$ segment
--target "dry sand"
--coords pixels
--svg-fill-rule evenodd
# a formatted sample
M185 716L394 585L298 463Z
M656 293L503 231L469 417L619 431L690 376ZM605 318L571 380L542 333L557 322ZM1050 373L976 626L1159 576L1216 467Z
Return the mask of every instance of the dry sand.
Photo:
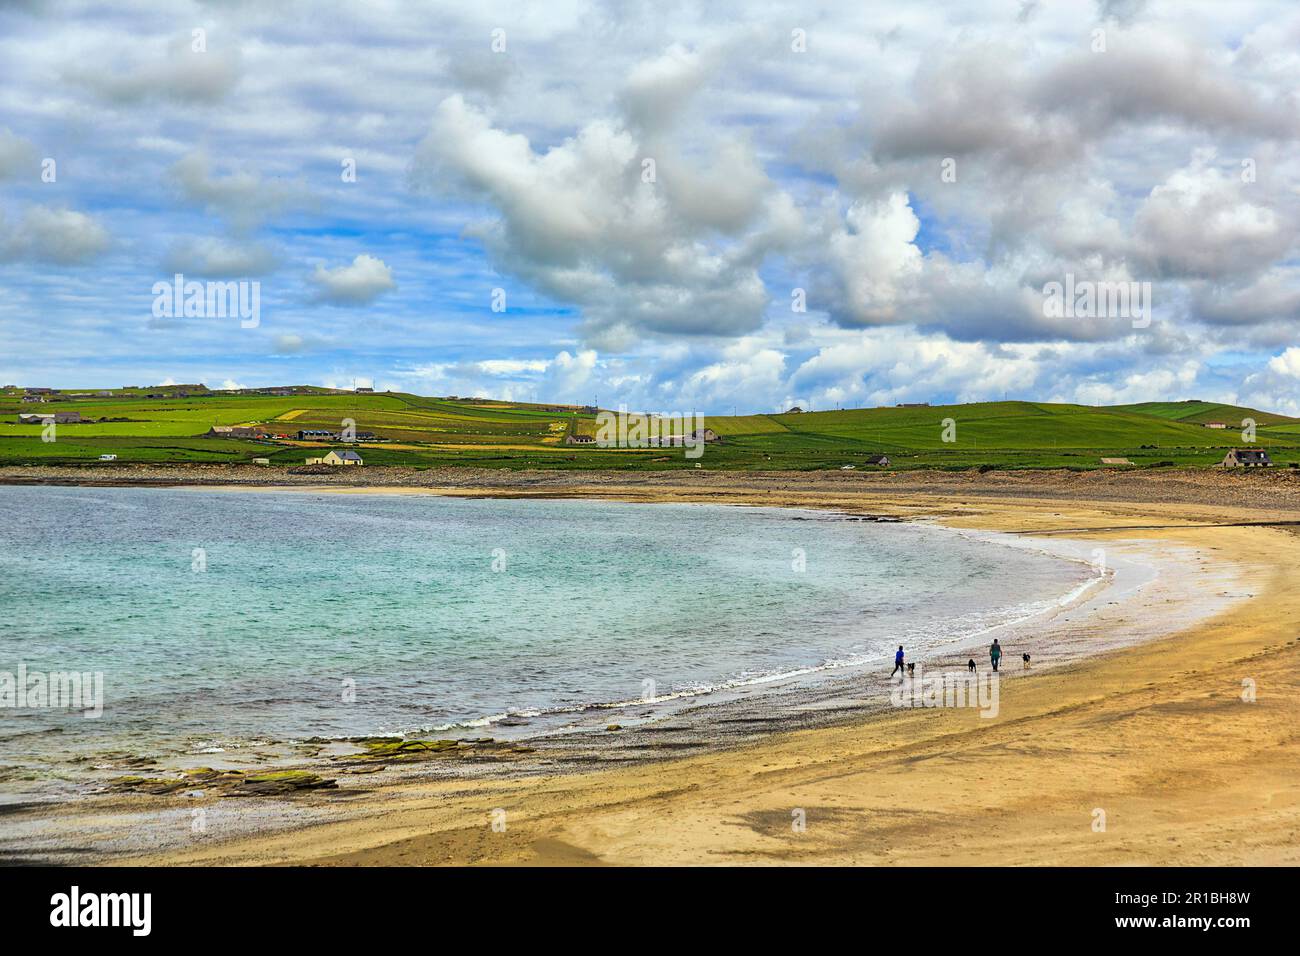
M1106 630L1165 621L1168 633L1147 642L1008 682L996 720L955 709L892 711L846 725L772 735L737 749L578 774L508 779L406 782L373 790L349 819L133 859L152 864L901 864L1048 865L1075 864L1294 864L1300 861L1300 642L1300 542L1293 525L1300 517L1290 495L1260 502L1259 486L1229 485L1154 503L1151 494L1109 486L1103 500L1067 500L1050 484L1040 497L1019 497L970 485L955 496L946 488L899 494L877 485L807 482L785 475L777 486L738 476L726 482L637 483L610 477L584 481L574 476L562 488L532 488L538 494L822 507L940 519L955 526L1109 542L1143 540L1153 547L1192 548L1235 564L1236 584L1252 596L1230 611L1181 630L1169 608L1138 601ZM493 488L457 487L456 494L529 494L522 482L502 483ZM491 826L497 810L504 810L505 831ZM1243 700L1247 682L1258 696ZM791 826L801 813L807 828Z

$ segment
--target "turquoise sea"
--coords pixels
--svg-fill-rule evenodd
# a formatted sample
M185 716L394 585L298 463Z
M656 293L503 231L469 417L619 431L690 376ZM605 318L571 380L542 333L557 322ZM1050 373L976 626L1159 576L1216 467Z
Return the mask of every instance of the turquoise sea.
M120 749L165 758L245 747L258 742L366 735L537 732L562 726L592 706L707 699L711 693L810 669L863 664L888 670L897 643L918 660L927 650L1047 607L1087 577L1081 565L925 526L871 522L820 512L699 505L645 505L599 501L479 500L422 496L223 492L128 488L0 487L0 672L103 672L103 717L47 708L0 709L0 789L73 760Z

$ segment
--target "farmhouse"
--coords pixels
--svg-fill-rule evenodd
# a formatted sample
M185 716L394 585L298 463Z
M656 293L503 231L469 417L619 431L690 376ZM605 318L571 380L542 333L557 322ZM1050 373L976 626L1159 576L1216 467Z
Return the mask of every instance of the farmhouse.
M1268 467L1272 465L1271 457L1263 449L1232 449L1225 457L1222 463L1222 467Z
M704 426L690 433L674 435L670 434L662 436L659 443L664 446L682 446L687 444L696 445L703 443L715 443L723 441L721 436L712 429Z
M350 450L338 451L332 450L322 457L305 459L307 465L323 464L341 466L360 466L364 464L363 459L354 451Z
M565 436L565 445L586 444L594 444L596 441L595 437L590 435L580 435L571 433Z
M114 454L102 454L99 456L99 460L104 461L113 461L117 460L118 455Z
M1220 422L1207 422L1203 426L1210 429L1226 429L1227 427L1226 423Z
M803 409L798 406L794 406L787 410L786 414L798 413L802 413Z
M374 391L373 387L357 387L355 390L356 393L361 394L372 394Z
M48 400L41 395L29 394L22 397L21 402L26 403L44 403Z
M882 467L889 467L891 462L888 456L882 455L877 456L871 456L866 459L866 464Z

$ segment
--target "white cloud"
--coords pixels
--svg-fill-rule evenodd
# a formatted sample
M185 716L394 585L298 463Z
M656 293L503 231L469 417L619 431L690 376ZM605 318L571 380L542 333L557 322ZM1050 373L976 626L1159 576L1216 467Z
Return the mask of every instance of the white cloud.
M111 240L107 231L93 216L73 210L36 205L29 207L21 220L11 228L0 218L0 260L23 260L61 265L76 265L90 261L108 249Z
M79 63L67 69L67 76L107 100L123 105L150 100L172 100L184 103L199 103L219 101L234 89L240 78L241 57L238 48L219 44L215 36L210 45L204 37L202 50L195 49L198 41L191 33L171 39L162 50L137 43L123 48L135 54L130 61L111 69L98 59L92 64Z
M363 305L372 302L384 293L396 288L391 268L378 258L367 254L361 254L356 256L350 265L328 269L318 264L310 279L318 288L319 301L340 305Z
M1214 151L1199 151L1189 167L1176 171L1152 190L1133 218L1140 254L1158 273L1175 276L1217 279L1260 272L1285 255L1296 244L1296 228L1266 203L1268 193L1257 183L1243 182L1239 165L1231 174L1213 165Z
M182 157L171 169L171 174L186 201L202 206L208 211L224 220L236 231L246 231L260 224L264 219L285 209L306 202L306 197L300 187L280 182L268 182L252 172L241 170L223 176L216 172L206 151L199 150Z
M455 96L441 102L431 130L418 149L414 176L428 188L458 182L469 194L486 200L499 216L475 229L503 270L543 289L549 296L582 305L587 338L611 348L624 347L641 334L731 334L759 327L768 296L758 272L759 252L790 227L791 204L761 171L746 147L735 141L719 144L711 161L698 163L662 149L654 156L628 128L613 120L594 120L561 144L536 152L527 138L495 129L487 115Z
M179 238L170 248L164 263L164 270L197 276L223 278L261 276L274 271L280 262L276 252L264 244L236 242L213 237Z

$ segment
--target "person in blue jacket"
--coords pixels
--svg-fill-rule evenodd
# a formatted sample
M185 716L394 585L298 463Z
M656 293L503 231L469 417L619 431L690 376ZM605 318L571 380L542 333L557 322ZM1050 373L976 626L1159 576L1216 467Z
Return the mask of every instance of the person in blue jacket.
M891 679L895 673L900 673L904 672L904 653L903 646L900 644L895 656L895 664L894 669L891 673Z

